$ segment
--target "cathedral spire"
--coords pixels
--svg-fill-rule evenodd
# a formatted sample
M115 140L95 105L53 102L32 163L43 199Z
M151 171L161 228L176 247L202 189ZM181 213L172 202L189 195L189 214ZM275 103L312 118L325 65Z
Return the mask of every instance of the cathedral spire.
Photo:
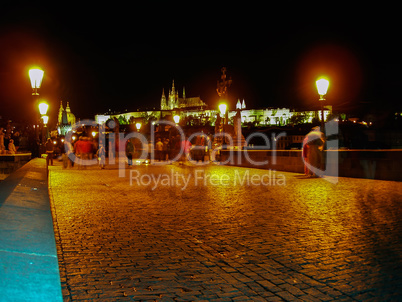
M164 90L164 87L163 89L161 99L161 110L165 110L167 109L166 98Z
M240 99L239 98L236 105L236 109L241 109L242 106L241 105Z
M60 100L60 105L58 117L58 124L61 124L62 122L62 117L64 110L62 102L62 100Z
M183 85L183 99L186 99L185 91L185 87Z

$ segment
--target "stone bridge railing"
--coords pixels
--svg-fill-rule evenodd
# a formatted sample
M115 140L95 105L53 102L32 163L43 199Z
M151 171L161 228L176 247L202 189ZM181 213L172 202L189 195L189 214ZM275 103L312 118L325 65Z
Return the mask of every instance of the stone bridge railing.
M393 150L332 150L324 151L324 157L328 159L326 162L326 175L333 176L361 178L402 181L402 149L395 149ZM302 159L300 150L256 150L221 150L221 161L228 165L247 167L268 169L300 173L304 173L304 164Z

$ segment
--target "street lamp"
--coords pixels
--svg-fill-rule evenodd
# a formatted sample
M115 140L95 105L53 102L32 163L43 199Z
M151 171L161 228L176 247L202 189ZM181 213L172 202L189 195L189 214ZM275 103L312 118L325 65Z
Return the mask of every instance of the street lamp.
M138 123L135 124L137 125L135 125L138 132L140 131L142 125L139 121Z
M325 130L324 129L324 118L323 101L325 101L325 96L327 93L328 88L329 86L329 82L328 80L324 78L321 78L316 81L316 85L319 96L320 94L320 98L319 100L321 104L321 131Z
M49 106L46 102L41 102L38 106L42 121L42 145L46 144L45 143L45 127L47 131L47 125L49 117L46 115L48 110Z
M43 115L42 118L43 124L46 126L48 122L49 118L49 116L45 115Z
M33 68L29 70L29 75L31 83L31 86L33 90L32 95L36 96L40 94L37 91L38 88L40 88L44 74L44 71L38 68Z
M223 104L221 104L218 106L220 111L221 115L224 115L226 111L227 107L227 105L222 103Z
M223 103L221 103L218 107L220 111L222 118L223 116L225 120L224 121L224 125L227 125L228 123L228 114L227 105Z
M37 106L39 107L39 111L42 116L45 115L46 115L47 111L49 107L49 106L46 102L42 102Z
M34 106L38 105L37 104L37 98L39 97L38 88L40 88L42 81L44 73L44 71L39 68L31 68L28 73L30 79L32 90L32 95L34 98ZM39 140L39 136L38 127L35 127L35 134L36 142L35 146L36 146L35 150L33 150L36 154L34 155L38 156L40 155L39 144L40 144ZM36 118L35 119L35 126L37 123L37 117L35 113Z
M180 116L179 115L175 115L174 114L173 119L176 125L178 125L178 124L180 120Z

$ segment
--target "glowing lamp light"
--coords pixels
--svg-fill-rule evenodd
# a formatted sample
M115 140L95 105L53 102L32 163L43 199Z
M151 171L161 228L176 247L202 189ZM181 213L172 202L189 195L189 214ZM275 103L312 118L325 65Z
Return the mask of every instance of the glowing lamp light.
M328 93L327 92L329 85L329 81L326 79L322 78L318 80L317 79L316 84L318 93L320 96L321 97L320 100L321 100L325 99L322 97L324 96Z
M31 83L31 87L34 89L40 88L44 74L44 71L38 68L34 68L29 70L29 75Z
M41 102L38 107L39 107L39 111L41 115L46 115L49 105L47 103L43 102Z
M225 104L221 104L218 106L220 111L221 115L225 115L226 109L227 109L227 105Z
M141 128L142 124L140 123L136 123L136 125L135 125L137 130L139 131Z
M45 125L47 125L49 118L49 116L45 115L44 115L41 117L43 121L44 126Z
M180 120L180 116L179 115L175 115L173 118L174 122L177 124L178 124Z

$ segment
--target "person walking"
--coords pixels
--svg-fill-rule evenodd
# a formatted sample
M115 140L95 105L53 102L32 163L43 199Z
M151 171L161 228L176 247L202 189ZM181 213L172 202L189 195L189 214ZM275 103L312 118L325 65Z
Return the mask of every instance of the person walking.
M188 161L189 159L190 151L192 146L191 142L184 138L181 142L181 149L183 153L182 157L182 161Z
M302 157L304 165L304 174L307 176L311 175L310 174L310 170L309 170L307 165L309 164L308 161L308 154L309 150L308 141L308 137L306 136L303 141L302 148Z
M163 145L163 160L169 160L170 158L170 140L166 138L165 140L164 138Z
M102 141L99 144L99 149L98 147L97 155L99 163L100 168L103 169L105 168L105 158L106 152L105 147Z
M74 149L70 141L66 140L64 142L64 148L65 152L66 162L64 165L67 169L68 166L74 167L74 162L73 158L74 154Z
M134 152L134 146L131 138L127 140L125 151L126 151L126 156L128 160L128 166L132 166L132 160Z
M323 176L324 169L323 154L323 150L325 142L323 138L323 133L321 132L319 127L314 127L311 132L307 133L307 142L306 140L307 148L307 152L306 156L308 165L309 163L308 172L308 177L319 177Z
M50 165L53 166L53 161L54 145L51 139L49 137L45 145L46 151L46 156L47 154L46 161L48 167L50 161Z
M155 146L156 156L156 158L160 161L162 160L163 156L163 144L160 138L158 138Z

